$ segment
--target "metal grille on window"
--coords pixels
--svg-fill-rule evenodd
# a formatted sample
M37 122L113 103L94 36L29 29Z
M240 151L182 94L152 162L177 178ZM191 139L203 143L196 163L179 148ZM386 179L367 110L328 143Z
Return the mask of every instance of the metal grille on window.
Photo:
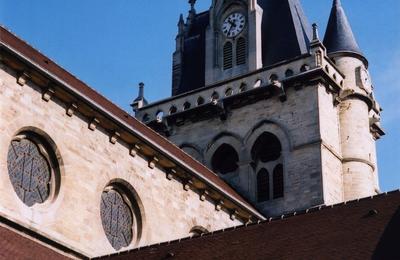
M245 38L242 38L242 37L237 40L236 51L236 63L237 65L241 65L246 63L246 42Z
M14 189L17 195L26 205L30 207L38 203L39 204L44 203L48 198L50 194L51 169L47 158L43 154L40 148L41 144L28 139L22 139L18 140L13 140L9 146L7 162L9 176ZM43 146L42 151L44 151Z
M233 47L231 42L226 42L223 49L223 66L224 70L231 69L233 65Z
M131 243L134 236L134 232L137 231L133 229L134 219L130 206L127 203L125 199L123 194L116 190L112 189L108 191L104 191L101 197L101 208L100 206L102 224L107 238L110 243L115 250L119 250L124 247L127 247Z

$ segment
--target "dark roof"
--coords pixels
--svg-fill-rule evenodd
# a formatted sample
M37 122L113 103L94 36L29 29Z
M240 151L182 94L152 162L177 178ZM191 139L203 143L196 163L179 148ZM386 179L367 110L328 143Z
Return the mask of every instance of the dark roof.
M209 24L209 12L207 11L196 15L193 20L189 30L185 38L184 45L182 77L182 81L180 86L177 92L172 94L176 95L200 88L205 86L205 65L206 49L205 51L206 44L205 37L206 29Z
M281 61L287 60L309 52L309 45L312 31L301 6L299 0L258 0L258 3L263 10L262 29L262 52L263 66L269 66Z
M350 52L362 55L362 53L357 43L350 25L344 10L341 4L340 0L334 0L333 6L331 12L324 39L323 43L327 49L328 54L338 53L343 52Z
M228 230L215 232L195 238L190 238L163 244L142 248L112 256L113 259L166 259L170 257L174 259L400 259L399 243L400 239L400 191L390 193L328 207L317 208L257 224L233 228Z
M0 259L69 259L72 257L84 258L84 256L38 234L33 231L23 227L0 216ZM60 252L64 252L64 254L58 253Z
M184 169L189 173L208 184L220 194L222 194L235 205L259 218L263 218L261 214L248 202L243 198L217 175L202 164L194 159L174 144L151 129L133 117L80 80L58 65L0 25L0 48L7 47L16 55L26 59L36 67L40 68L61 82L60 87L67 88L78 98L82 99L89 104L94 110L98 111L107 117L111 117L113 121L117 122L121 128L140 139L142 143L148 145L173 162Z

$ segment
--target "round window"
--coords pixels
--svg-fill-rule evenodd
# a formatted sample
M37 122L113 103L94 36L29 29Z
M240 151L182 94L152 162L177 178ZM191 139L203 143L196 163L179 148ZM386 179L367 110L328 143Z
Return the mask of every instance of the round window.
M135 215L133 213L132 205L124 192L116 187L111 186L106 188L101 197L101 205L100 209L103 228L107 238L110 243L115 250L120 250L121 248L129 246L137 235Z
M53 150L47 149L49 146L34 135L26 134L16 136L13 140L12 140L8 150L7 166L10 180L17 195L27 206L31 207L37 204L42 204L51 197L54 192L55 180L54 171L59 168L52 163L51 158L57 158L52 154Z

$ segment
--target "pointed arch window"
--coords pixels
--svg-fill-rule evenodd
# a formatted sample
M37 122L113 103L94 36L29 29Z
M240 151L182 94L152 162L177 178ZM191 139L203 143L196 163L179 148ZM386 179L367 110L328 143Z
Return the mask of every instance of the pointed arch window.
M247 44L246 43L246 39L242 37L241 37L237 40L236 49L236 65L242 65L246 63L246 48Z
M232 43L228 41L229 42L226 42L223 48L223 66L224 70L231 69L233 65L233 47Z
M276 199L284 197L284 168L282 162L283 162L282 147L280 140L273 134L268 132L263 132L256 140L251 150L251 154L256 170L258 171L257 176L257 202L264 202L272 199Z
M269 172L265 169L264 168L260 170L257 175L257 201L260 202L268 201L270 198L270 189L269 184L270 186L269 179Z
M273 174L273 198L275 199L283 197L284 193L284 189L283 170L283 166L282 164L278 164L275 168Z

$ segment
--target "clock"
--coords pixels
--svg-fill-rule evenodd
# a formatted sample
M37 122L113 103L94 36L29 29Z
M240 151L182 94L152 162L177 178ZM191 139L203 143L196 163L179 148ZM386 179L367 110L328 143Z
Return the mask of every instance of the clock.
M224 21L221 28L223 33L226 37L231 38L235 37L241 33L245 27L246 23L246 19L243 13L235 12L227 16Z
M357 68L358 75L357 79L358 83L357 85L361 88L364 89L369 95L372 91L372 83L368 70L364 69L366 68L358 67L360 68Z

